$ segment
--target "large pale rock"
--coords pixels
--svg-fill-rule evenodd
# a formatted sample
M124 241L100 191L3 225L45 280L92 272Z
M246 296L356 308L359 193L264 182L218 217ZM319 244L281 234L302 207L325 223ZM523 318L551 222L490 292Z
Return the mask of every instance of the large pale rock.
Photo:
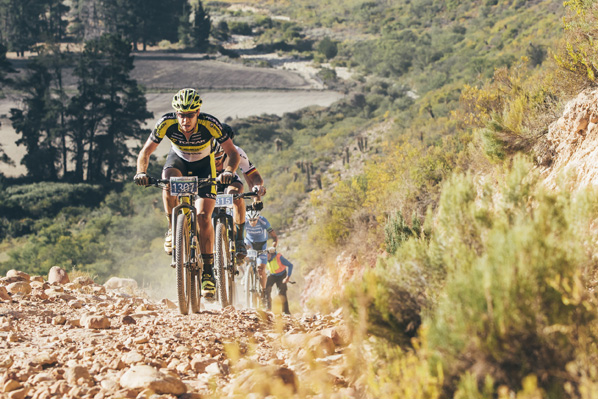
M48 282L51 284L57 283L60 284L66 284L70 282L67 272L59 266L55 266L50 269L48 276Z
M108 289L113 289L111 290L120 289L132 289L134 290L138 288L138 284L134 279L114 277L112 277L103 285Z
M95 315L81 317L80 324L86 328L91 329L109 329L111 326L110 320L105 316Z
M6 288L9 293L14 294L27 294L31 293L32 290L30 284L27 282L22 281L20 282L16 282L9 284Z
M13 269L8 271L6 277L9 278L17 278L21 281L24 281L29 282L31 279L30 275L24 272L15 270L16 269Z
M127 364L134 364L142 362L144 360L144 356L138 352L136 351L132 351L127 353L122 357L122 361Z
M124 373L120 379L120 383L121 387L131 389L150 389L156 393L163 394L181 395L187 392L186 385L179 379L171 375L166 375L162 373L150 366L144 365L138 365L132 367Z
M72 385L84 385L93 386L93 380L87 368L79 365L75 365L77 366L72 366L67 369L64 375L65 380Z
M56 363L57 362L57 358L56 354L47 352L40 352L30 361L34 364L44 367L50 366Z

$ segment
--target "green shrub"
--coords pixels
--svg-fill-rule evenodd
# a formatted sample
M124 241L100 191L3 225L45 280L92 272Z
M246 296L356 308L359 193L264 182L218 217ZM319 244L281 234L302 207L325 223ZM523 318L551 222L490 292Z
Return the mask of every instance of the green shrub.
M598 22L598 5L595 1L579 0L569 0L564 3L567 8L567 15L565 19L565 24L566 40L565 47L556 58L559 64L565 69L587 80L588 84L594 85L598 77L598 51L595 44L595 39L598 33L597 20Z
M338 48L337 43L330 38L331 37L326 36L319 42L317 46L317 50L325 56L327 60L334 58L338 53Z
M385 239L386 251L391 254L394 254L401 245L411 237L418 237L421 232L421 222L417 217L412 216L412 225L410 227L399 210L393 216L389 217L385 226Z
M74 203L85 206L95 206L101 202L107 190L99 185L43 182L24 185L6 187L5 194L1 200L0 207L0 213L1 213L12 219L28 216L35 218L44 217L51 217L59 213L63 207Z
M471 176L456 176L444 187L435 224L436 228L430 249L442 248L442 259L447 275L437 307L426 322L430 327L430 346L442 358L446 372L451 378L472 371L481 385L486 374L492 374L496 384L503 384L516 391L526 376L532 374L539 377L539 385L553 397L563 397L565 384L574 383L575 377L565 372L567 364L575 359L578 351L584 351L596 316L595 306L590 305L593 298L585 288L597 265L590 255L596 245L588 236L587 221L598 217L598 202L594 193L585 192L573 195L567 191L547 192L535 174L530 174L531 164L518 159L498 187L477 186Z

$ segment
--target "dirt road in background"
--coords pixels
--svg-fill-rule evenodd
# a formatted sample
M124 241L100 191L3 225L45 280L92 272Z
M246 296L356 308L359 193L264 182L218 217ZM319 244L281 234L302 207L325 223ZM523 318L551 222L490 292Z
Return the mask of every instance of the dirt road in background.
M135 68L131 76L147 88L148 109L155 114L153 118L145 123L150 128L162 114L169 111L172 95L179 89L185 87L193 87L201 90L204 103L202 110L215 116L224 121L228 118L241 118L253 115L272 114L280 115L312 105L328 106L343 96L341 93L315 89L321 87L321 83L308 73L301 73L296 70L248 67L242 65L210 60L196 54L150 52L135 54ZM25 152L24 148L16 146L15 142L19 137L12 127L9 117L11 108L18 107L20 99L14 95L0 100L0 144L5 152L15 161L16 166L0 165L0 171L8 176L17 176L26 172L19 163ZM168 152L168 145L160 145L156 155L160 156ZM75 80L71 75L64 82L74 88ZM22 70L27 63L19 59L15 65Z

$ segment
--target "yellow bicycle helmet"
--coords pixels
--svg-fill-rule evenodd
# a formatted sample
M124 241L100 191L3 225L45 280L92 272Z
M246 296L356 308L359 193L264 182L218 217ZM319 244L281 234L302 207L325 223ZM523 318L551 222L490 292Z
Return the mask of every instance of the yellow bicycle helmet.
M172 107L178 112L184 113L195 112L199 110L202 104L202 100L200 96L196 90L190 88L182 89L174 95L172 102Z

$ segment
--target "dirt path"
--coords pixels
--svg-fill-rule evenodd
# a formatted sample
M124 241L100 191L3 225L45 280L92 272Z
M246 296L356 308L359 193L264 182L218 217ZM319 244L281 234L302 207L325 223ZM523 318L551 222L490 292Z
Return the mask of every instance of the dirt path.
M97 285L85 277L63 285L11 270L5 278L0 278L0 397L17 398L150 398L155 398L246 397L250 393L259 398L272 394L308 394L312 384L323 378L330 389L339 390L347 385L342 369L344 362L343 350L349 341L348 330L342 326L341 315L290 317L254 310L216 309L185 316L180 315L171 301L156 303L142 297ZM316 360L321 366L309 365Z

